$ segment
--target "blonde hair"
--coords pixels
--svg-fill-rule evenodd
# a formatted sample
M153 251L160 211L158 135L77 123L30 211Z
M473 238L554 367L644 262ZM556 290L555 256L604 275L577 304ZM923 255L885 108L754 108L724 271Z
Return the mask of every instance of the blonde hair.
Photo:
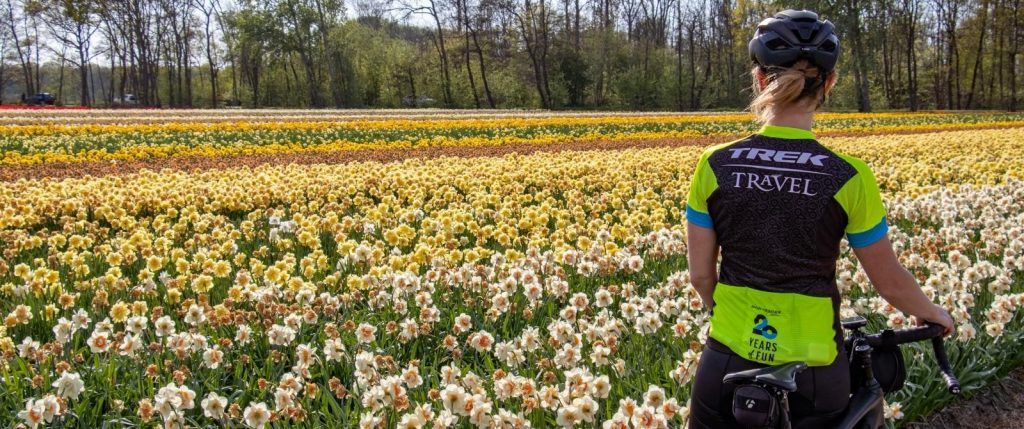
M801 60L789 67L763 67L755 65L751 72L753 82L752 86L755 96L749 106L757 121L764 123L770 121L778 107L795 104L809 104L813 101L813 106L807 106L812 110L816 110L823 102L827 89L826 80L836 72L832 71L822 77L819 69L805 60ZM767 85L762 89L761 79L767 80Z

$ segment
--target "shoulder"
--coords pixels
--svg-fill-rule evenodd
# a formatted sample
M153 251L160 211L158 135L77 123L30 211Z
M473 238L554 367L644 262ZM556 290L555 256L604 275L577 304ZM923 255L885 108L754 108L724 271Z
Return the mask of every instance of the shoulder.
M852 173L837 194L837 199L843 196L856 195L866 195L870 196L872 200L881 200L880 192L876 177L870 166L863 160L857 157L836 152L832 152L838 157L847 165L846 169Z
M826 148L850 167L854 169L858 174L869 175L873 175L870 166L866 162L859 158L854 156L832 150L833 149Z
M756 135L752 135L743 138L710 146L704 150L701 156L701 161L706 161L716 154L723 152L730 147L748 142L756 137Z

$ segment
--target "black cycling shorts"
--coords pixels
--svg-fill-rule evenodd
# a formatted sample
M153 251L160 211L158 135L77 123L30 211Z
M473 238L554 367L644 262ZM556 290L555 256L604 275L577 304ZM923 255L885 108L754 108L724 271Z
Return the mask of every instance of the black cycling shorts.
M734 353L721 343L710 338L700 359L691 395L689 428L694 429L712 428L716 429L738 427L732 415L732 404L734 385L725 384L721 381L725 375L734 372L765 367L765 365L749 361ZM797 376L798 391L789 395L790 412L794 428L822 428L834 426L836 418L841 416L848 404L850 392L850 382L849 363L843 350L830 366L808 368Z

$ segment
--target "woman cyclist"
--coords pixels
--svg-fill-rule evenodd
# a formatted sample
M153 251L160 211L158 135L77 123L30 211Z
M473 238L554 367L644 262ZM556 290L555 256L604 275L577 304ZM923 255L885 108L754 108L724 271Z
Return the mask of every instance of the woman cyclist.
M900 264L887 237L886 214L874 176L864 161L831 151L817 142L811 130L815 112L835 83L839 43L832 22L819 20L814 12L787 10L761 22L749 46L755 96L749 107L763 127L756 135L705 150L696 168L687 203L689 266L691 280L706 306L712 309L709 337L699 362L691 398L690 428L725 428L737 425L732 416L732 388L721 381L727 373L803 360L810 367L797 377L798 391L789 398L794 427L827 427L847 406L850 389L848 362L842 346L843 335L839 322L840 296L835 279L841 240L844 234L878 293L896 308L923 321L941 324L951 333L953 323L948 313L924 295L914 277ZM716 267L720 249L722 262Z

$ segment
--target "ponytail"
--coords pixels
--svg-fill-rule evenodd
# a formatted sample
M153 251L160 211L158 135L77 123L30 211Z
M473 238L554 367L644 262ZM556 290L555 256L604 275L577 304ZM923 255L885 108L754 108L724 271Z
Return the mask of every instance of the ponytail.
M779 107L808 102L813 99L815 103L812 110L816 110L824 100L825 94L825 81L828 76L822 76L817 67L810 65L806 60L802 60L790 67L769 67L765 68L755 65L751 73L753 77L753 88L755 95L749 106L757 121L764 123L770 121ZM767 85L762 89L761 79L767 79Z

